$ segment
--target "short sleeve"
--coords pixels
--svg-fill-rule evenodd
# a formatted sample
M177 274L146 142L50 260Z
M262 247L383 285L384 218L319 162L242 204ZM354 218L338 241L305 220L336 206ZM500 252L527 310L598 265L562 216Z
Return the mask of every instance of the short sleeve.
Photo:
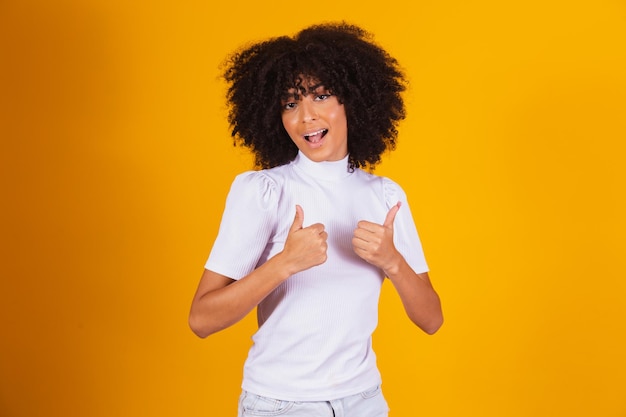
M276 183L261 171L251 171L239 175L234 180L228 195L218 234L204 268L237 280L245 276L255 269L276 226L276 217L278 198Z
M385 201L388 210L400 201L401 206L394 220L394 243L398 251L403 255L407 262L416 273L421 273L428 272L428 266L423 251L422 246L415 224L407 199L406 195L402 188L395 182L387 178L383 178L383 189Z

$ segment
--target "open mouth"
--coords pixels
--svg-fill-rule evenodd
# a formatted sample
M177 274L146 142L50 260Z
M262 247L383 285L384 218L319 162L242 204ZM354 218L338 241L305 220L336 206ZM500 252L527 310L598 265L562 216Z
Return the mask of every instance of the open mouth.
M312 143L317 143L328 133L328 129L321 129L316 131L308 133L304 135L303 135L305 139L306 140Z

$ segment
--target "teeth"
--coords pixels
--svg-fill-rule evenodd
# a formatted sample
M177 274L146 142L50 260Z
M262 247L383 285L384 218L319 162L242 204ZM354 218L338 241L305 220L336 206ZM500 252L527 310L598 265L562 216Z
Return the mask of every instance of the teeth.
M304 135L305 139L309 139L310 137L318 135L326 132L328 130L326 129L321 129L319 130L314 132L308 133Z

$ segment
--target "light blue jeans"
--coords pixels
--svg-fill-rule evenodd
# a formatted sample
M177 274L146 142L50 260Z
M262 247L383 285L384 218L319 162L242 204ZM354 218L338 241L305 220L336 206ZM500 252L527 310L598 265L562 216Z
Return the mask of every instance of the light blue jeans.
M312 402L300 401L284 401L260 396L244 391L240 395L238 411L238 417L269 417L273 416L296 417L387 417L389 409L380 386L376 386L359 394L354 395L330 401L316 401Z

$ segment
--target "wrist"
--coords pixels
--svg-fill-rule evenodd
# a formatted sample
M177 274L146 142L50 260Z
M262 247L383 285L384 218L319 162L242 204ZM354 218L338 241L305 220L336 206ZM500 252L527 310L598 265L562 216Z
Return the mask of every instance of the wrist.
M288 261L288 257L285 256L284 252L281 251L273 257L268 260L268 262L271 262L276 277L283 281L285 280L297 272L294 266Z
M391 258L389 263L382 269L386 276L391 279L398 275L401 269L404 259L400 253L396 251L396 255Z

